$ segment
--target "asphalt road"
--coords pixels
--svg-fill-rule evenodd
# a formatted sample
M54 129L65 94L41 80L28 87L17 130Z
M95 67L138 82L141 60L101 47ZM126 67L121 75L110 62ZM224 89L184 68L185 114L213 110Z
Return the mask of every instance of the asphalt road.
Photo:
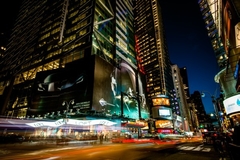
M176 144L162 144L158 145L150 143L136 144L115 144L111 143L97 144L94 145L90 144L83 144L59 145L57 146L53 144L26 143L24 144L14 144L0 145L0 159L3 160L67 160L219 160L219 155L214 150L211 146L205 146L200 143L187 143L175 145Z

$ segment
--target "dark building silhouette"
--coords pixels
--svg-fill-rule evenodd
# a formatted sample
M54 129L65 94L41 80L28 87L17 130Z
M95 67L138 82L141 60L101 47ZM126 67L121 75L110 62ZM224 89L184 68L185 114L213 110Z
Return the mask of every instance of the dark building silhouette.
M186 99L189 99L190 97L189 85L188 80L187 68L186 67L182 67L181 69L180 67L180 72L182 79L182 83L183 81L184 88Z
M196 113L199 124L200 125L198 126L205 125L206 122L207 124L207 119L208 119L204 106L202 102L201 93L198 91L194 91L193 95L192 93L191 96L192 103L194 103L195 108L196 112L194 113Z

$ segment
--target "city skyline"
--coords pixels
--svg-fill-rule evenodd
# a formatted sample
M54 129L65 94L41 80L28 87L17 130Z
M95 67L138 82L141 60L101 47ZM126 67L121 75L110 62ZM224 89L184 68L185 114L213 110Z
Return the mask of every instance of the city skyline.
M163 2L162 8L163 10L163 16L169 53L172 63L176 64L180 67L187 67L188 72L190 95L196 90L201 91L206 91L214 95L216 90L219 85L214 82L214 78L215 74L219 71L216 62L210 40L207 35L207 33L201 15L197 2L187 2ZM17 13L16 11L18 7L14 7L10 4L16 4L20 3L20 1L12 0L11 2L9 1L2 5L1 15L3 15L1 19L6 22L1 27L1 32L9 32L10 27L11 28ZM203 102L205 108L207 113L213 112L213 108L210 95L206 94L205 98L202 98ZM167 10L163 7L171 4L171 7L167 7ZM164 18L167 13L170 17ZM183 11L179 12L178 8L179 8ZM185 13L190 13L187 17ZM8 19L6 15L11 17ZM189 18L190 14L193 18ZM174 13L178 12L180 14L175 14ZM173 14L168 14L168 13L172 12ZM181 42L186 42L184 44Z

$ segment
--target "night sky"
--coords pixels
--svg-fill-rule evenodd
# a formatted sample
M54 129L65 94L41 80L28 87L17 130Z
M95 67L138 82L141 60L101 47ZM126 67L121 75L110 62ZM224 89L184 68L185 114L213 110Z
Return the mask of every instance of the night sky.
M210 94L214 95L217 88L217 94L219 91L219 85L214 82L214 76L218 73L219 69L215 59L214 53L212 48L210 39L207 35L207 32L205 28L204 22L201 15L199 7L196 0L186 0L182 1L176 0L161 0L162 10L169 53L172 63L176 64L180 67L187 67L190 93L192 94L195 90L202 91L206 91L210 93L209 95L207 92L205 98L202 98L206 112L209 113L213 112L213 106L211 102ZM1 21L0 30L1 36L3 32L7 37L9 34L17 14L17 12L22 0L2 0L0 7L0 15Z
M10 37L9 36L14 23L17 16L18 11L22 0L2 0L0 6L0 18L1 22L0 27L0 33L1 37L0 40L1 44L6 44L3 39L6 38Z
M219 84L214 81L214 77L219 71L219 70L211 43L210 38L208 37L204 22L202 18L200 10L198 5L197 0L186 0L182 1L174 0L161 0L162 7L162 11L164 22L166 38L167 38L168 48L170 56L170 60L179 67L185 67L187 68L190 92L191 94L195 91L207 91L204 98L202 98L205 109L207 113L211 113L214 111L213 106L210 95L214 95L218 97L219 89Z

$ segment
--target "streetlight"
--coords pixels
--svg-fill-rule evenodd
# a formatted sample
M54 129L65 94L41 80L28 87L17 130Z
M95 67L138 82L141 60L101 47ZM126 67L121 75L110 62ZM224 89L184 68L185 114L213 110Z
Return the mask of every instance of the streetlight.
M123 106L125 101L124 96L125 96L130 99L135 99L137 102L138 108L139 120L143 119L141 117L141 110L139 96L138 94L134 95L133 94L131 89L130 88L129 93L127 93L121 92L121 116L123 119L124 115L124 108ZM141 132L139 128L137 129L138 135L138 140L140 137L140 133L141 135L140 131ZM128 105L125 106L128 108L129 112L130 110L130 108L129 110Z
M74 103L74 99L70 100L69 102L65 101L63 101L62 106L65 106L66 104L66 117L65 117L66 119L68 114L69 108L70 103L72 106Z
M218 122L219 127L221 127L220 117L219 116L219 112L217 108L216 103L215 96L210 93L211 92L206 91L202 91L201 93L201 97L205 97L205 93L208 93L210 96L212 100L212 102L214 109L215 115Z

